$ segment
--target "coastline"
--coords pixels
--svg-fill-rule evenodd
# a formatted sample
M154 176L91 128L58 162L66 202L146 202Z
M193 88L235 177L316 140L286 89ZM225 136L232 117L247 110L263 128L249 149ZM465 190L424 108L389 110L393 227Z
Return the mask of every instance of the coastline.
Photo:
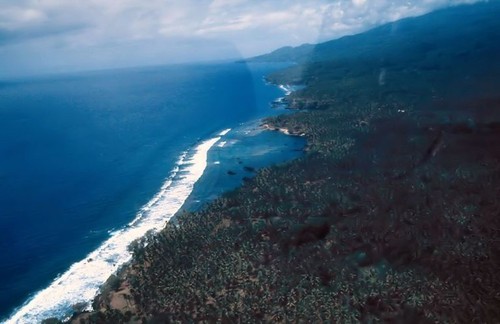
M100 312L117 311L124 314L128 312L136 314L138 310L137 305L130 290L131 285L130 280L136 274L134 268L134 260L132 259L124 265L115 275L111 276L101 288L101 292L94 298L92 311L79 313L71 318L71 323L77 324L82 319L88 319L90 315L96 311ZM201 212L219 199L222 198L232 190L236 190L244 185L250 179L260 172L261 167L257 166L254 171L255 164L246 163L238 159L233 168L228 166L228 161L221 161L215 165L223 167L222 176L236 180L235 175L228 175L225 170L236 170L236 163L242 171L237 171L242 174L242 180L238 181L238 185L221 191L217 195L212 194L208 196L202 191L200 196L206 198L198 204L190 203L191 196L186 200L187 207L183 206L170 222L165 226L177 226L176 217L180 216L179 214L189 217L189 213ZM274 137L287 137L296 138L301 144L296 147L286 147L286 151L297 153L295 158L303 156L303 152L306 146L303 136L288 134L285 132L276 132L272 129L267 129L262 126L262 119L251 123L254 124L251 128L255 133L260 134L264 132ZM139 252L154 239L150 236L138 241L137 248ZM285 156L282 160L271 164L267 163L261 168L272 167L291 160ZM231 147L229 138L227 144L221 147L215 145L211 150L212 153L218 149ZM203 181L205 177L210 176L208 167L204 175L199 181ZM230 226L230 222L223 222L222 227ZM204 188L207 184L199 182L200 188ZM192 191L192 195L197 195L196 189ZM276 151L275 155L284 155ZM231 131L234 132L239 129L237 127ZM269 156L270 152L266 152L265 155ZM254 135L250 137L257 137L260 135ZM246 146L243 142L240 146ZM268 140L266 145L270 145ZM207 191L211 191L209 187Z
M259 79L266 72L277 68L272 64L265 66L247 66L229 63L127 70L118 72L128 77L116 78L115 71L103 71L87 77L79 73L72 76L73 81L63 85L54 77L47 77L41 84L27 80L11 91L8 87L1 92L2 107L23 113L23 119L8 116L2 120L2 134L9 134L0 145L0 151L18 146L26 141L34 145L22 146L23 154L9 154L0 162L3 177L2 196L2 226L9 229L0 247L4 259L2 265L0 322L4 321L38 292L44 289L75 263L85 258L118 230L125 227L158 192L183 152L220 130L237 125L242 122L263 115L270 101L282 93L278 88L265 86ZM46 91L53 93L59 103L55 106L49 105L42 110L38 104ZM88 94L96 82L120 88L115 91L99 91L97 98ZM50 127L53 120L61 120L61 127ZM83 104L73 106L70 97ZM54 139L59 144L45 146ZM16 100L27 107L17 107ZM26 131L20 132L21 124L25 125ZM28 90L31 96L23 95ZM98 109L104 106L111 109ZM37 127L42 124L49 127Z
M91 305L120 308L124 311L133 307L130 303L128 284L126 278L129 273L128 269L132 257L127 251L128 255L119 260L114 259L106 264L112 268L104 281L103 271L98 272L101 279L97 279L93 282L104 282L104 284L92 284L92 289L74 286L72 290L63 284L78 273L85 272L93 273L93 270L84 271L80 268L101 263L98 251L94 251L59 277L46 288L38 292L23 305L16 310L5 322L8 323L21 321L32 322L48 318L61 317L62 313L57 314L54 310L63 308L83 315L92 310ZM183 166L192 164L184 159L188 158L188 150L181 155L176 166L161 188L160 192L151 199L141 210L137 217L124 229L114 232L109 240L102 245L116 245L114 240L127 229L131 230L147 218L146 214L151 213L153 208L159 208L158 204L174 181L177 175L183 172ZM202 151L204 163L194 168L198 175L197 180L193 181L193 186L197 184L198 180L202 177L209 162L207 157L210 151L223 148L229 144L223 139L232 129L226 129L210 139L201 142L193 148L193 156ZM134 241L142 241L152 233L158 233L169 220L184 210L183 205L192 193L192 188L190 193L185 195L184 199L178 200L178 208L174 211L170 212L168 217L161 216L164 212L156 213L163 220L156 226L134 233ZM261 117L258 122L253 122L253 131L257 132L269 130L261 126L266 117ZM122 282L117 291L108 289L113 286L113 278L119 278ZM47 300L52 300L53 306L45 310L40 304L46 304ZM242 179L244 180L254 172L253 167L245 166L248 174ZM103 292L109 291L110 295L103 299ZM284 130L280 133L291 135L288 131ZM65 292L55 292L55 288ZM201 158L196 158L197 162L201 162ZM74 298L77 294L81 298ZM278 87L283 90L279 85L272 85ZM86 292L83 296L82 291Z
M77 324L81 320L87 320L92 313L96 311L105 312L111 310L115 310L124 313L130 312L134 314L138 309L130 290L130 275L134 274L133 263L134 259L131 259L120 268L115 274L111 275L105 283L100 288L101 292L94 297L92 304L93 310L87 310L75 313L69 320L72 323ZM302 138L307 134L303 133L295 133L284 127L273 127L269 121L265 121L270 117L264 117L256 121L250 123L256 125L251 128L255 131L276 132L283 135ZM147 243L148 237L144 236L142 239L137 241L137 248L142 249ZM271 84L278 87L284 91L286 96L289 96L292 92L281 85ZM190 213L197 211L189 208L185 210L183 206L178 212ZM215 197L212 197L212 199L204 202L201 208L207 208L206 204L210 204ZM222 197L229 191L225 190L218 194L217 198ZM216 145L221 149L228 143L224 141L219 143L225 145ZM305 142L302 150L306 150L307 145ZM217 149L215 145L210 150ZM240 183L238 188L244 184ZM241 160L237 162L241 165ZM174 215L173 220L178 215ZM288 109L286 106L282 109ZM170 223L167 221L166 226Z
M264 130L273 131L277 131L283 134L290 136L295 136L302 137L306 136L306 133L304 132L293 130L289 128L285 127L278 127L274 126L269 122L264 122L260 125Z
M124 228L116 231L97 249L88 254L85 258L74 264L66 271L58 277L46 288L38 292L24 304L14 311L12 315L4 323L17 323L21 322L34 323L53 316L61 316L65 313L71 313L71 310L90 310L90 303L98 293L103 282L129 262L132 257L129 245L151 233L158 233L173 216L179 211L192 190L194 185L202 175L207 165L207 159L208 151L232 129L226 129L205 140L198 143L192 149L181 154L176 165L167 178L158 193L145 205L141 209L135 218Z
M242 124L237 127L222 140L211 149L208 155L208 165L203 176L196 184L190 196L185 203L182 209L183 211L192 212L199 210L228 191L235 190L245 182L257 175L260 169L274 165L285 163L301 156L306 144L304 138L285 136L278 132L269 132L261 127L262 120L258 119Z

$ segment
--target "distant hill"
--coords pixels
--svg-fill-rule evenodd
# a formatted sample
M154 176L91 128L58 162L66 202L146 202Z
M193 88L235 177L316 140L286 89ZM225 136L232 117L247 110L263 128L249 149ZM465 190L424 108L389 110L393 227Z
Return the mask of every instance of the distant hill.
M408 18L381 26L360 34L349 36L315 45L307 44L296 47L282 47L268 54L255 57L247 60L253 62L295 62L300 63L324 61L349 58L356 58L360 59L367 58L372 59L376 57L384 61L401 60L401 54L410 55L415 49L419 52L423 51L432 52L432 49L445 47L452 51L456 48L462 48L464 44L456 37L469 39L483 32L487 34L485 39L478 40L474 46L479 49L485 41L495 42L497 50L500 46L500 1L491 2L465 5L440 10L418 17ZM491 44L488 45L491 50Z

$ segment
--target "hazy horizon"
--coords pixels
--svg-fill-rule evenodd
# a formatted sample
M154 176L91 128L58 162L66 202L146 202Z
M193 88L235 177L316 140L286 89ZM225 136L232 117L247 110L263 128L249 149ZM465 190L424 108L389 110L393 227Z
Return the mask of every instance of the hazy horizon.
M145 3L138 0L116 1L89 1L84 3L58 0L22 0L14 4L5 0L0 0L0 59L3 63L0 70L0 79L70 72L214 61L246 58L266 53L284 46L296 46L307 43L313 44L358 33L383 24L408 17L421 15L445 7L461 4L478 2L478 0L422 0L405 2L384 0L371 1L363 0L342 0L336 1L316 0L305 3L293 0L283 0L271 2L242 0L166 1L155 0Z

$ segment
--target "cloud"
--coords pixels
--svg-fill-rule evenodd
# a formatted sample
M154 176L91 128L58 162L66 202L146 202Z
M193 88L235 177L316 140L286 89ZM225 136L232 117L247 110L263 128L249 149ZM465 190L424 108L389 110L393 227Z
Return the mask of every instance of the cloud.
M437 9L454 5L478 2L477 0L414 0L410 1L376 0L353 0L349 1L337 1L329 5L324 14L322 28L319 41L340 37L345 35L357 33L385 23L392 22L403 18L421 15Z
M358 7L362 6L366 4L366 0L352 0L352 2L354 6Z
M57 61L51 62L51 56L78 64L75 60L63 57L72 53L90 53L88 58L82 57L81 65L89 66L92 58L98 56L100 51L109 53L109 48L131 49L142 43L144 65L149 58L146 53L164 51L165 62L199 59L200 54L196 47L197 41L206 50L209 43L219 47L221 43L233 44L244 57L269 51L281 46L317 42L359 32L381 24L405 17L419 15L442 7L464 3L476 2L476 0L327 0L272 0L108 0L0 0L0 61L5 62L16 59L16 51L23 52L21 57L33 56L35 62L37 53L46 53L46 69L57 65ZM222 58L234 55L234 51L229 51L225 54L218 50L207 51L206 59L213 59L216 54ZM130 53L130 64L137 64L141 59L141 51ZM179 54L175 47L185 49L187 53ZM188 42L193 48L187 49ZM125 57L122 62L127 65Z

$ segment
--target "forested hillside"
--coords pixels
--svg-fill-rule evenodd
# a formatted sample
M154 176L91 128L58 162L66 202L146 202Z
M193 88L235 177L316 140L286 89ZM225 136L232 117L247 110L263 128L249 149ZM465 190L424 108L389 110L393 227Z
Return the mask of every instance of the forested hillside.
M118 277L111 279L95 303L95 312L77 315L74 322L134 322L155 323L174 321L241 322L269 321L286 322L393 322L402 323L433 322L494 323L500 321L500 282L497 273L500 268L500 122L500 26L498 1L450 9L380 27L369 32L308 48L307 54L293 57L299 64L269 76L269 80L277 84L299 84L307 86L287 97L287 102L297 113L271 118L263 122L271 128L286 128L293 134L305 134L308 141L303 157L290 163L260 170L240 188L221 197L201 211L179 215L178 226L169 223L159 236L147 238L134 246L135 259ZM258 59L282 59L295 50L287 49Z

